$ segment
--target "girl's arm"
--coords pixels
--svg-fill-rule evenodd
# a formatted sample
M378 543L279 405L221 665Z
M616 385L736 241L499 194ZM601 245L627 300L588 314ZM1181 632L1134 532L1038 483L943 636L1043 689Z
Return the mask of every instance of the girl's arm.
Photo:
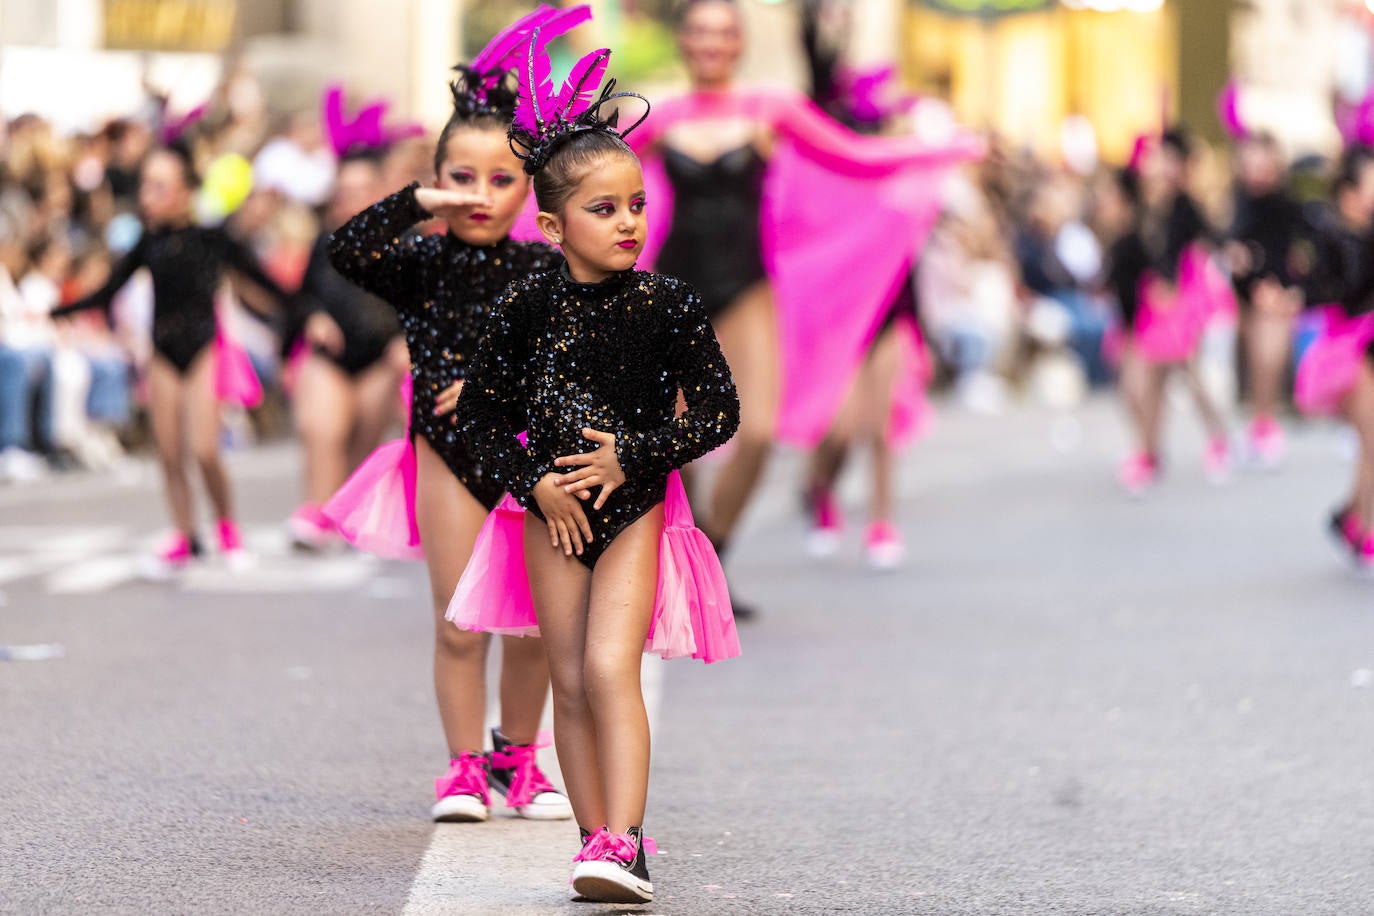
M62 318L88 309L97 308L104 310L108 322L110 305L115 295L129 280L138 269L143 266L144 254L144 242L141 237L136 246L115 264L107 281L102 287L86 296L68 305L57 308L50 312L51 318Z
M666 367L683 393L688 410L663 426L646 431L617 431L615 441L617 458L627 478L656 473L665 474L688 463L722 445L733 436L739 424L739 401L730 371L696 291L682 281L669 281L674 284L663 290L664 298L670 300L667 332L668 342Z
M329 242L330 263L346 278L398 308L418 298L423 260L417 255L415 238L405 235L412 227L431 218L432 214L418 203L416 197L417 183L413 183L356 215L331 235Z
M516 280L495 304L488 322L485 336L468 363L463 387L456 407L456 422L493 478L524 504L537 483L553 469L535 461L515 437L528 427L523 374L529 357L530 330L525 317L526 297L538 294L533 284Z
M880 137L859 135L828 116L814 103L802 96L788 94L770 99L771 122L778 134L792 141L811 158L836 171L855 176L881 176L907 165L948 165L982 157L982 143L972 136L960 135L945 146L931 146L912 137Z
M257 257L246 245L221 230L221 243L223 247L226 266L240 274L254 286L260 289L278 304L278 308L283 312L289 311L294 296L283 288L265 271ZM240 294L236 298L249 314L264 324L274 325L277 317L253 304L248 296Z

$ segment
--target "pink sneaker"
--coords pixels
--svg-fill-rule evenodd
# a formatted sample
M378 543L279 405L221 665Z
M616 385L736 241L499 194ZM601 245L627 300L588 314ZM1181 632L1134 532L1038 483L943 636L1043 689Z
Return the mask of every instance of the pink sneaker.
M323 513L319 505L307 503L297 508L286 522L293 546L305 551L323 551L340 546L344 543L334 524Z
M156 581L162 581L187 568L200 553L198 546L185 534L178 531L170 534L165 538L161 546L151 555L140 559L140 571L144 578Z
M1374 574L1374 532L1365 535L1359 544L1356 554L1356 559L1361 571L1367 574Z
M1268 470L1276 469L1281 465L1286 452L1286 438L1282 427L1272 416L1256 416L1249 427L1248 438L1249 455L1255 466Z
M219 551L227 566L234 571L242 570L252 565L253 561L251 556L244 547L242 535L236 523L231 519L226 518L219 521L217 528Z
M843 528L843 516L831 489L818 487L812 491L811 505L812 521L807 543L808 554L816 558L832 558L839 550Z
M444 776L435 780L437 802L431 808L432 819L437 822L484 822L489 818L490 799L487 758L484 754L468 752L451 761L449 770Z
M1204 471L1209 482L1219 485L1226 483L1229 479L1232 467L1231 447L1225 436L1218 436L1209 440L1204 456Z
M1126 459L1119 470L1119 481L1128 494L1133 497L1140 497L1155 484L1158 476L1158 464L1155 458L1146 452L1139 452Z
M870 523L866 533L864 546L866 559L870 568L881 571L891 571L901 566L905 557L904 543L900 532L890 521L881 520Z

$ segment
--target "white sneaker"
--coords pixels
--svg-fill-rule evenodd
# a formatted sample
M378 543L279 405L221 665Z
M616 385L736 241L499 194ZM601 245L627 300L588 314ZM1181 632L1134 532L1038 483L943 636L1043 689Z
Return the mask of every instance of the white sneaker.
M0 453L0 479L15 483L28 483L43 479L48 473L47 465L40 456L26 450L11 446Z

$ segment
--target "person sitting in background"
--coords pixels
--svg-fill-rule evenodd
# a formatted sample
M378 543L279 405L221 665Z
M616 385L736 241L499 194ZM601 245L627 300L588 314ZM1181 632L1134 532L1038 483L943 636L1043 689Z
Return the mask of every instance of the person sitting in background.
M0 226L0 480L27 482L43 476L47 466L38 453L51 447L53 429L51 356L52 328L46 310L37 315L15 284L14 277L24 273L28 259L14 226Z
M918 297L933 344L954 377L961 400L968 409L982 413L997 413L1003 408L1006 396L1004 382L996 370L1008 351L1017 322L1014 263L995 216L982 195L971 183L955 184L945 215L932 236L918 269Z
M1107 323L1107 314L1101 303L1089 294L1088 286L1101 269L1101 251L1090 231L1075 218L1073 192L1062 180L1052 180L1036 186L1028 203L1026 220L1017 232L1015 250L1022 284L1036 300L1035 306L1057 310L1067 327L1067 342L1078 358L1088 383L1095 386L1105 384L1111 379L1102 351L1102 342Z
M120 436L130 422L133 375L131 357L104 320L95 315L79 316L60 330L59 366L64 356L77 362L87 382L77 399L82 411L79 425L71 437L70 448L86 468L99 469L114 466L124 454ZM78 258L63 290L62 301L73 301L99 288L109 274L110 256L104 249L92 249Z

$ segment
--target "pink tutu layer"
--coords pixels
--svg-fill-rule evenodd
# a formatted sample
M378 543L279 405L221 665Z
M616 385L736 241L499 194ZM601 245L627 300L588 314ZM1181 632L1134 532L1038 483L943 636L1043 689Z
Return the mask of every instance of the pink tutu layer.
M665 522L660 542L659 573L652 619L643 651L666 658L693 657L709 663L739 656L740 648L724 573L713 547L695 524L677 471L669 476L665 498ZM537 636L539 632L524 559L524 509L508 494L485 522L446 614L461 629L515 636Z
M1316 339L1308 346L1297 368L1295 380L1295 404L1307 414L1328 415L1338 412L1342 399L1354 388L1367 347L1374 339L1374 313L1351 319L1336 305L1327 305L1322 308L1322 323Z
M416 458L411 441L409 437L385 443L372 452L325 505L322 511L349 543L369 553L388 558L422 560L424 555L415 514Z
M215 380L216 398L221 403L253 408L261 403L263 395L262 387L247 351L221 322L217 330L215 346Z
M1146 359L1158 363L1181 362L1192 357L1209 322L1215 317L1230 317L1236 313L1235 298L1228 282L1203 248L1195 245L1185 251L1181 261L1175 295L1159 302L1150 293L1152 276L1148 275L1141 281L1134 335L1136 344Z

